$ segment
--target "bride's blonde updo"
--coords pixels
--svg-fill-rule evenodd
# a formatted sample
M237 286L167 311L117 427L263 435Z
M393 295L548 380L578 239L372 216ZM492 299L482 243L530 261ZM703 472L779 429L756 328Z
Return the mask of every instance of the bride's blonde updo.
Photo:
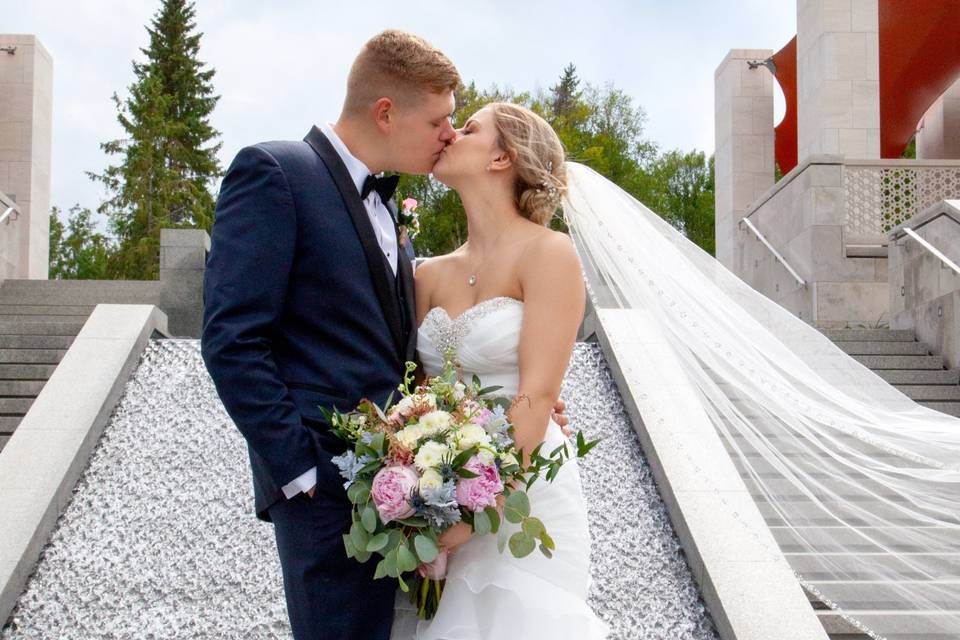
M511 154L516 173L515 201L522 215L532 221L544 225L549 223L560 203L560 199L567 189L567 180L564 162L565 154L561 141L551 126L541 117L527 108L512 103L499 102L486 105L493 113L499 137L498 146Z

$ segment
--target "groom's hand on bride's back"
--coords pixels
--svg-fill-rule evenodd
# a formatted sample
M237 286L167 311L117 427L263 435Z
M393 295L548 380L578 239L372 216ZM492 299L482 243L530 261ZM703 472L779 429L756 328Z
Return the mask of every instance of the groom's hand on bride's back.
M553 421L561 427L561 430L565 436L569 436L572 432L568 425L569 425L569 420L565 413L565 401L558 399L553 408L552 417Z

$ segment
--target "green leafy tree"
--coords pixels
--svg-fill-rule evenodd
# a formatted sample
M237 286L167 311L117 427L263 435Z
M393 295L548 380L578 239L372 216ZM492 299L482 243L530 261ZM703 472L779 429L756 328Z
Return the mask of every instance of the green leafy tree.
M696 151L685 153L676 149L662 155L652 164L652 181L655 191L652 201L646 204L656 211L688 238L710 254L715 256L714 162L713 156L706 158L704 152Z
M212 127L209 118L218 100L211 83L215 70L205 68L198 58L201 34L196 31L194 4L183 0L165 0L147 28L150 46L142 50L146 62L132 62L135 79L125 100L113 95L118 121L126 134L125 138L104 142L101 147L109 156L119 156L119 163L107 167L101 174L89 173L91 178L104 184L110 196L97 210L109 217L110 225L117 240L117 250L110 256L108 270L110 277L125 279L154 279L159 275L159 229L166 227L211 229L215 202L210 188L222 173L216 154L220 147L219 132Z
M478 89L474 83L462 87L456 92L457 108L453 118L455 127L462 126L468 117L485 104L494 101L510 101L526 106L546 119L556 131L571 161L586 164L615 183L669 221L707 251L714 253L713 216L713 164L699 152L683 153L677 150L661 156L655 144L645 138L646 112L629 95L609 84L601 88L581 83L573 63L566 65L557 83L547 91L519 93L494 87L486 91ZM402 176L399 191L403 197L415 197L420 205L422 231L413 243L418 254L428 256L451 252L466 240L467 227L463 208L456 194L431 178L423 176ZM551 226L556 229L565 230L562 218L556 217Z
M107 263L112 248L110 240L102 234L96 231L92 213L88 208L80 207L78 203L70 209L65 223L60 219L61 213L58 207L53 207L50 214L50 243L49 276L54 279L102 279L107 277Z

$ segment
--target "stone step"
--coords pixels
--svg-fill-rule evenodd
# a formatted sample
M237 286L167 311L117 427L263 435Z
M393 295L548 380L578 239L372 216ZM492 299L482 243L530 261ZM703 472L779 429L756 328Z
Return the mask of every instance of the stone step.
M0 380L47 380L52 374L57 365L39 364L0 364Z
M922 551L921 546L932 552L954 552L960 549L960 529L948 527L928 526L900 527L866 527L854 528L842 526L808 527L794 527L774 526L769 529L783 552L836 552L845 551L864 552L877 551L878 544L896 552L913 552Z
M918 404L943 413L960 418L960 402L949 402L927 401L919 401Z
M844 609L847 614L872 630L886 640L952 640L956 638L955 634L945 633L943 624L939 621L957 616L960 611L953 609L926 611L897 611L875 610L848 611ZM857 640L868 637L861 634L858 628L847 620L838 612L831 610L815 612L831 640Z
M30 321L10 321L0 320L0 334L11 335L43 335L76 336L84 325L85 321L67 321L63 322L59 321L44 322Z
M90 314L6 314L0 316L0 321L7 322L28 322L32 323L71 322L85 322Z
M854 359L870 369L936 369L940 370L944 369L942 356L938 355L851 355Z
M867 610L908 611L936 607L948 609L960 602L960 580L915 580L853 581L837 580L816 582L812 585L834 602L840 603L844 609ZM819 604L818 609L827 607L819 599L817 595L803 587L811 603ZM910 600L905 597L903 588L909 589L916 599Z
M897 341L843 341L835 344L845 352L852 355L929 355L933 352L925 343L919 342Z
M822 332L825 336L834 341L906 341L910 342L915 341L915 332L912 330L894 330L879 328L881 329L823 329Z
M809 581L814 582L830 579L838 574L843 576L843 581L884 580L891 575L897 575L900 579L913 580L960 580L960 552L949 553L902 553L895 555L884 553L880 554L844 553L829 554L813 553L785 553L784 555L791 567Z
M137 304L157 304L159 300L160 281L109 281L75 280L5 280L0 286L0 305L25 305L36 306L49 305L86 306L102 303Z
M74 336L21 335L0 335L0 348L5 349L52 349L65 350L69 348L74 340Z
M14 304L0 304L0 317L9 316L46 316L57 315L80 316L89 316L93 311L96 305L36 305Z
M0 435L11 435L22 420L22 416L0 416Z
M42 389L45 383L44 381L6 380L0 380L0 397L36 397Z
M14 416L24 416L34 402L34 398L0 398L0 415L5 415L9 417Z
M888 370L873 370L879 377L893 385L903 384L908 385L955 385L960 384L960 369L938 370L934 369L920 370L903 369L901 370L892 369Z
M0 349L0 364L30 363L37 364L58 364L66 353L66 350L44 349Z
M912 399L917 400L935 400L960 401L960 385L895 385L893 386Z

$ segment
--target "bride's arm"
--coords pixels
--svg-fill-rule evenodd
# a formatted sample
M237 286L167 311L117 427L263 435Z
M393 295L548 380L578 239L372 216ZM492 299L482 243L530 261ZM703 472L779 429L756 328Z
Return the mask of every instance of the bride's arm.
M524 451L524 465L529 463L528 454L543 441L552 410L559 395L562 382L574 345L585 307L585 293L580 262L569 237L559 233L551 233L536 242L536 246L525 252L520 268L520 279L524 297L524 312L519 348L519 399L509 414L515 429L516 446Z

